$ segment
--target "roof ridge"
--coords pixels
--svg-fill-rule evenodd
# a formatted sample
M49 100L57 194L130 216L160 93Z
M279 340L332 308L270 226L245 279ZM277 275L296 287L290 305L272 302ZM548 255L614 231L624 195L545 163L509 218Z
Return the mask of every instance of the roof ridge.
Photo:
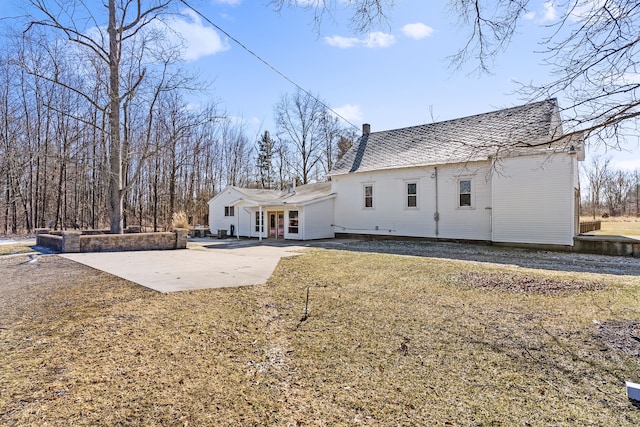
M482 116L486 116L492 114L508 112L512 110L521 109L525 107L530 107L532 108L542 104L549 103L557 104L557 98L554 97L541 101L534 102L506 108L502 109L498 109L487 112L474 114L466 116L450 119L417 125L409 126L398 128L370 132L370 136L372 134L387 132L408 130L415 129L422 127L443 124L462 120L471 119Z
M361 136L341 159L334 166L328 175L378 170L393 167L411 167L417 165L442 164L490 158L500 146L508 147L523 143L545 141L550 138L552 127L559 124L559 108L556 97L545 100L439 122L374 132ZM535 151L535 146L530 149Z

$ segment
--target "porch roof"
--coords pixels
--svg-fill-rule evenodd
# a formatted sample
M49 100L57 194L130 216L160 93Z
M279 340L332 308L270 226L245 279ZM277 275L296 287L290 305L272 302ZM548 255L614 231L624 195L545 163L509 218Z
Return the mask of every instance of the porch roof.
M335 197L337 195L331 192L331 183L329 182L302 185L290 191L282 190L274 190L252 189L233 187L242 197L235 201L234 204L246 204L254 206L275 206L306 205L318 202Z

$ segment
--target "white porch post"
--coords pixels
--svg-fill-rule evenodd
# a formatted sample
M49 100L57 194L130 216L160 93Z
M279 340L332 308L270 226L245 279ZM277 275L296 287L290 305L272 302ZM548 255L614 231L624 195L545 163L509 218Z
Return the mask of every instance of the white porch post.
M260 243L262 241L263 227L263 220L262 207L263 206L259 205L259 225L260 223L259 232L259 239Z

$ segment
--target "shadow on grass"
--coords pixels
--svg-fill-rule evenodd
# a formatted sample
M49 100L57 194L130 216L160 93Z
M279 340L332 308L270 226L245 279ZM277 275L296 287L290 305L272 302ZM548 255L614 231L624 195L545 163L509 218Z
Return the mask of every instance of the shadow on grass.
M314 241L299 241L266 239L261 242L256 239L241 239L218 242L203 247L210 249L239 249L254 245L281 247L292 246L312 247L359 252L389 254L480 262L556 271L595 273L617 275L640 276L640 259L625 257L577 253L492 246L487 244L458 243L415 240L370 240L330 239Z
M480 262L556 271L596 273L618 275L640 276L640 260L635 258L565 252L558 252L517 248L498 247L489 245L477 244L421 241L374 240L370 241L361 241L343 242L341 245L322 243L317 246L351 251L380 253Z

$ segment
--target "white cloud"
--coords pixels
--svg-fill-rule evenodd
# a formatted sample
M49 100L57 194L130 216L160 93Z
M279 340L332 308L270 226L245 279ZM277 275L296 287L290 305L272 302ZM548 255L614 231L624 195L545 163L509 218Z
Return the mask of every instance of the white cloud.
M582 1L577 3L571 10L569 16L572 21L579 22L593 21L595 17L597 20L608 19L608 16L603 16L597 12L601 11L604 7L611 16L618 16L622 12L615 2L610 2L606 0L592 0L588 1ZM591 22L590 26L594 24Z
M333 108L334 111L347 120L351 122L358 122L362 121L363 117L363 113L360 106L351 104L347 104L340 107Z
M530 12L527 12L523 15L524 19L528 20L532 20L535 19L536 15L536 12L532 11L528 11Z
M230 47L226 41L221 39L219 35L213 28L203 25L200 17L190 10L186 10L181 13L186 18L176 17L171 17L164 22L182 38L182 43L184 47L183 56L184 60L189 61L194 61L203 57L215 54L229 49Z
M408 24L402 27L402 31L406 36L416 40L419 40L428 37L432 35L434 31L434 29L422 23L416 23L412 24Z
M543 3L544 13L542 18L543 22L554 21L557 17L557 12L553 3L553 1L548 1Z
M390 34L379 32L371 32L368 36L365 42L365 46L369 48L388 47L394 44L396 40L395 36Z
M236 6L240 4L242 0L214 0L214 3L220 4L224 4L232 6Z
M343 48L363 47L372 48L388 47L395 43L396 39L395 35L379 32L373 32L368 34L368 36L364 38L347 37L337 36L330 36L324 37L325 42L329 45L334 47Z
M331 46L342 48L349 48L360 45L363 42L357 38L351 38L339 36L329 36L324 38L325 42Z

